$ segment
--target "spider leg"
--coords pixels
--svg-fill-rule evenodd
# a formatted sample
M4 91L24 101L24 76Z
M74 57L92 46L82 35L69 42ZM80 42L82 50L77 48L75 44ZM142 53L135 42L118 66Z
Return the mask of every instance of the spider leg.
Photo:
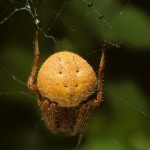
M78 111L78 116L76 120L76 125L73 133L75 136L78 131L79 133L79 137L77 145L75 149L76 150L77 150L80 144L85 131L86 126L88 121L91 116L93 109L97 106L99 106L102 100L102 85L103 77L104 61L104 47L102 50L102 54L100 63L98 71L98 86L97 99L93 100L94 101L89 101L85 104L81 105L81 106Z
M34 56L35 56L32 69L31 73L28 79L27 85L30 91L34 93L38 93L38 90L36 84L33 82L35 82L35 78L37 69L39 62L40 59L39 52L38 37L38 31L36 31L35 38L35 51Z
M49 100L45 100L42 104L41 106L43 113L44 116L43 116L46 123L47 127L52 133L56 133L58 131L57 120L57 108L58 110L57 104L56 104L52 102L47 101Z
M97 99L93 100L93 105L96 107L100 105L102 101L102 93L103 95L102 88L103 83L102 85L103 79L103 72L105 64L105 59L104 50L104 46L102 49L102 54L100 63L98 71L98 86Z
M83 137L86 127L87 123L90 118L92 114L93 109L94 109L93 105L93 101L89 101L85 104L81 105L78 111L77 117L76 120L76 124L73 132L73 136L74 135L78 134L76 133L79 132L79 137L78 142L75 149L76 150L79 146Z

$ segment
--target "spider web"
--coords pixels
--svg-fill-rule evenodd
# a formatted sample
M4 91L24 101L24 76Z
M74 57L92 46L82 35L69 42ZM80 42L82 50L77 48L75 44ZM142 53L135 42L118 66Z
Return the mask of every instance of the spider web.
M111 23L111 19L106 19L110 17L108 14L107 18L104 13L105 8L103 4L98 6L94 2L83 0L76 0L72 1L66 0L59 3L61 3L59 7L55 7L56 3L52 1L50 3L48 0L38 1L29 0L23 1L9 0L6 6L6 1L2 0L0 2L0 7L3 8L0 15L1 19L0 24L0 28L4 27L10 19L13 23L12 19L18 12L21 15L24 11L24 13L28 13L36 29L38 29L42 35L44 37L51 43L50 47L55 49L56 51L62 48L66 44L66 40L70 38L79 36L91 16L97 21L100 27L103 26L102 28L107 28L107 30L113 30L113 27ZM130 102L130 99L125 98L121 95L110 88L104 86L104 92L106 93L108 92L116 101L114 102L118 103L121 102L129 107L146 118L147 118L147 123L149 123L149 117L150 119L149 111L142 110L141 106L135 103ZM20 88L24 90L13 90L9 92L7 88L2 89L4 91L0 91L0 96L10 95L12 96L18 94L24 95L33 99L36 97L27 92L22 88ZM25 82L27 80L23 81L10 72L11 69L4 68L5 64L2 60L1 70L3 74L4 72L15 82L24 87L27 88ZM68 9L76 7L83 8L80 15L76 19L72 12L69 16L66 14ZM121 42L114 43L105 39L102 40L106 42L106 50L114 47L119 48L125 43ZM96 47L97 50L90 51L83 49L83 53L86 54L87 58L96 55L102 50ZM58 24L62 23L62 28L61 30L65 29L66 34L64 39L63 37L63 33L60 37L55 30L58 30ZM128 0L122 9L117 14L121 17L126 10L126 9L130 4L132 0ZM41 17L46 14L39 14L43 11L37 8L42 4L49 14L43 18ZM145 61L149 65L149 60L142 57L140 61ZM113 143L118 143L117 137L112 139ZM44 22L48 17L50 21ZM130 48L129 45L125 47ZM77 13L79 12L74 12Z

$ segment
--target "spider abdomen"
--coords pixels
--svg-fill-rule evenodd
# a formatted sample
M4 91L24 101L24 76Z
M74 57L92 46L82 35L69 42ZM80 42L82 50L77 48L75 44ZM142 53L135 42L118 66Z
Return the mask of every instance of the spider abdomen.
M81 102L87 99L95 90L95 89L97 82L96 76L93 69L88 63L86 63L88 62L78 55L71 52L66 51L62 52L59 52L52 55L45 61L40 70L38 74L37 83L38 88L41 95L57 103L59 106L64 107L74 107L78 105Z

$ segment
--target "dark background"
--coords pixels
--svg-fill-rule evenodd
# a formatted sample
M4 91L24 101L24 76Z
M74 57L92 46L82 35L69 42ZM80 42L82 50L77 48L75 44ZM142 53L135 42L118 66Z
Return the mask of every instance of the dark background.
M84 150L150 150L150 94L149 90L150 80L150 16L149 1L133 0L127 5L128 1L122 0L98 0L92 1L95 8L104 15L104 17L112 27L112 30L105 24L103 20L100 20L98 15L93 9L88 7L83 1L72 1L68 2L55 22L56 15L62 8L65 1L47 0L48 5L45 5L44 1L39 1L37 8L38 17L42 24L46 33L53 36L58 40L56 45L52 39L44 37L41 32L39 39L41 58L41 65L47 57L57 51L68 50L78 53L87 60L93 67L96 73L101 55L102 41L105 40L115 44L120 43L120 49L111 44L107 44L105 52L106 58L105 62L106 64L104 74L104 102L95 110L87 128L85 136L79 149ZM72 150L75 146L77 142L77 137L71 138L59 134L53 135L47 130L43 122L40 108L37 105L36 97L29 92L26 86L26 83L30 73L34 56L33 53L33 45L35 30L34 21L30 14L26 11L19 11L11 16L7 21L0 25L0 116L0 143L1 149L12 150ZM18 1L22 4L13 4L8 1L0 0L0 21L4 20L16 7L20 8L24 5L24 1ZM74 33L71 29L71 27L77 30ZM122 10L123 14L119 15Z

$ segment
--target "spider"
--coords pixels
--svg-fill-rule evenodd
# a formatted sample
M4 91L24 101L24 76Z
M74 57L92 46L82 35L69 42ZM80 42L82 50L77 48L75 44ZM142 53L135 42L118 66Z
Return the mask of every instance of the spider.
M79 133L79 138L83 136L87 123L92 114L93 109L101 104L102 100L102 80L104 64L104 50L102 50L102 54L100 63L98 71L98 79L97 79L93 69L83 58L78 55L68 51L64 51L56 53L50 56L44 63L40 69L37 78L37 86L35 83L35 79L40 57L39 55L38 36L38 30L35 37L35 56L32 70L27 83L29 90L37 95L38 101L39 106L40 106L43 113L43 117L47 127L52 133L56 133L60 131L64 132L70 136L74 136ZM92 100L88 97L95 92L97 86L98 87L97 94L97 98Z

